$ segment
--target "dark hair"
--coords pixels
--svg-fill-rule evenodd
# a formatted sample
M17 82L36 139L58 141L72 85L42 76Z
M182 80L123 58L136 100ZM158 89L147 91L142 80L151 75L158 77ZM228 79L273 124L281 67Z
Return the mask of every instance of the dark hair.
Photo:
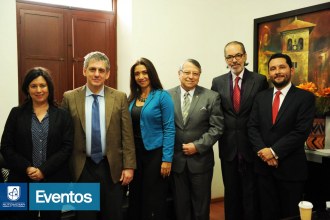
M228 43L227 43L224 48L224 54L226 58L226 50L227 46L232 45L230 44L235 44L240 46L243 52L243 54L247 54L246 53L245 47L243 43L238 41L232 41ZM245 61L244 66L246 66L250 63L246 62Z
M48 69L41 67L35 67L29 70L28 70L23 81L22 86L22 92L25 94L26 98L24 102L24 103L28 103L32 102L29 93L29 86L32 81L40 76L42 76L45 80L47 84L49 94L48 97L48 101L49 105L56 106L58 105L54 99L54 85L51 77L50 72Z
M286 62L291 69L293 66L291 58L287 55L285 54L279 53L275 53L277 54L273 54L270 58L268 62L268 67L269 69L269 64L272 59L280 58L284 58L286 61Z
M133 65L130 70L130 94L128 98L128 102L130 102L141 95L141 90L140 86L136 83L135 78L134 70L137 65L142 65L146 67L152 90L163 89L163 87L161 83L156 70L154 66L151 61L146 58L145 58L141 57L143 58L138 59Z
M188 62L191 63L199 69L200 73L202 72L202 69L200 64L197 60L193 59L189 58L191 59L187 59L180 65L179 70L180 71L184 70L183 69L184 64Z

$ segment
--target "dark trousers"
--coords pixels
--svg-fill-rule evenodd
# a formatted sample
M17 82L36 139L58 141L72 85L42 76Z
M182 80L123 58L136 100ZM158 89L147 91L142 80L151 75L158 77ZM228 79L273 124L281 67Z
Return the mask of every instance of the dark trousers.
M160 173L161 169L162 157L162 147L154 150L148 151L144 148L143 144L139 141L135 140L136 147L136 151L137 169L135 170L134 177L132 181L129 185L129 207L128 212L129 220L161 220L166 219L166 199L168 195L168 178L163 178Z
M172 188L174 204L176 216L176 220L209 220L210 207L211 195L211 185L213 174L213 168L209 170L202 173L191 173L186 166L184 172L180 173L172 172Z
M237 156L234 160L230 161L221 160L221 165L224 187L224 196L225 218L227 220L255 220L259 219L258 212L259 214L258 206L256 176L254 172L253 163L246 162L243 158L239 159Z
M299 211L298 204L302 199L303 192L304 186L304 181L285 181L277 179L271 175L258 175L258 187L260 202L261 214L263 220L276 220L289 217L295 216L299 216Z
M90 158L86 158L86 162L81 175L78 182L95 182L100 183L100 211L76 211L76 219L79 220L122 220L122 209L123 189L120 182L113 183L108 162L106 158L102 160L99 164L95 164Z

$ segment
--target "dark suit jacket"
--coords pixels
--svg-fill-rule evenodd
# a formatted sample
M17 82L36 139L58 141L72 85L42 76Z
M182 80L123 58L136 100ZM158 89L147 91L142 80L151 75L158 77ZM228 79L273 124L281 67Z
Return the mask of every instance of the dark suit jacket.
M22 106L13 108L8 117L2 137L1 144L1 151L6 161L6 165L10 170L8 181L13 182L29 182L31 181L26 174L27 167L32 166L32 159L33 147L31 127L32 121L32 104L27 104ZM70 179L69 166L69 158L72 152L73 140L73 127L71 118L69 113L63 109L50 106L49 109L49 130L48 132L46 161L39 168L45 176L44 182L54 182L69 181Z
M252 143L255 154L263 148L268 147L272 148L279 158L277 168L269 166L264 162L258 158L256 158L255 168L257 173L262 174L274 175L276 178L284 180L305 180L307 177L307 168L306 157L304 149L304 144L311 130L315 112L315 98L313 94L304 90L299 89L292 85L287 94L279 110L275 125L272 124L272 111L273 87L258 94L255 100L248 125L248 132L250 140Z
M186 164L191 173L201 173L214 167L214 161L213 146L223 132L223 117L220 105L220 96L215 92L199 86L196 87L188 115L186 124L184 125L182 116L180 95L181 93L180 86L178 86L169 90L173 100L175 108L175 123L176 129L174 154L172 166L172 171L179 173L183 172ZM193 142L199 152L191 156L184 155L182 151L182 144Z
M247 129L247 124L255 97L257 93L268 88L267 80L265 76L257 73L251 72L249 70L245 69L242 82L240 111L238 113L234 110L232 100L232 77L231 72L224 74L213 79L211 89L219 93L221 97L221 105L224 116L225 129L223 134L219 140L219 154L221 159L227 161L231 161L234 159L238 152L243 156L246 161L252 162L254 158L254 155L251 144L248 138Z
M117 183L121 176L122 170L128 168L136 169L135 151L135 147L134 143L131 118L128 109L127 97L124 93L106 86L104 87L105 109L106 131L106 155L110 166L110 170L113 182ZM74 147L71 162L75 180L77 181L81 174L86 160L86 146L85 107L86 85L73 90L65 92L62 104L63 107L69 110L74 122Z

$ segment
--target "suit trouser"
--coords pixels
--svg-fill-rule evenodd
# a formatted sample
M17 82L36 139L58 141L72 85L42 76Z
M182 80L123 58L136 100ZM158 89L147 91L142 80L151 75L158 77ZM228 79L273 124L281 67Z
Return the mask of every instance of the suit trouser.
M239 161L238 157L235 157L234 160L230 161L221 160L221 165L224 187L224 195L225 219L228 220L255 220L259 219L258 212L258 207L256 175L254 171L253 163L247 163L242 157Z
M78 182L100 182L100 211L76 211L76 219L79 220L122 220L122 207L123 193L123 189L120 182L113 183L108 162L106 158L102 160L99 164L95 164L90 158L86 158L86 162L81 175L79 178Z
M163 178L160 173L161 169L162 157L162 147L149 151L146 150L141 142L135 139L136 151L137 169L135 170L134 177L132 181L129 186L130 191L129 196L129 210L128 212L130 220L159 220L166 219L166 199L168 195L168 178Z
M263 220L277 220L283 218L295 216L299 216L299 211L298 204L302 199L303 192L304 188L304 181L285 181L277 179L271 175L258 175L258 187L260 202L261 214Z
M202 173L191 173L186 165L186 167L182 173L172 172L172 188L174 204L176 216L176 220L209 220L210 207L211 195L211 185L213 174L213 168Z

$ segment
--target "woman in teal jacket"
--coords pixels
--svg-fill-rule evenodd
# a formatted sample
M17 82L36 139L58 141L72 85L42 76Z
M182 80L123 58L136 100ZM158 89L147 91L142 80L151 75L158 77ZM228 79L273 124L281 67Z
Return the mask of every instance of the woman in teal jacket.
M130 184L129 219L143 220L154 219L158 220L165 219L166 215L165 205L168 189L168 182L167 178L170 174L173 155L175 136L174 111L174 106L171 97L167 91L164 91L155 68L151 61L145 58L141 58L131 67L130 76L130 83L129 108L132 118L136 150L137 168L135 171L133 180Z

